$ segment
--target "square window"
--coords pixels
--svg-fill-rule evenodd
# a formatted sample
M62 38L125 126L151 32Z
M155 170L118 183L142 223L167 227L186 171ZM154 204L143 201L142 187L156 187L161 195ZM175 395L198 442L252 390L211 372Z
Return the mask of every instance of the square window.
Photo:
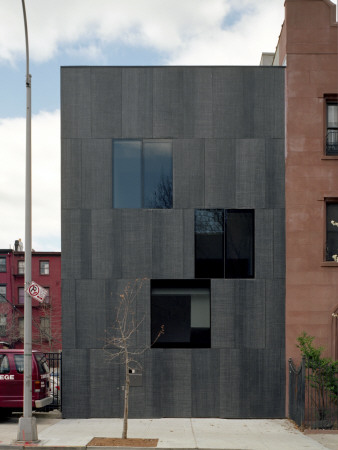
M326 204L326 252L325 257L326 261L338 261L338 202L331 201L327 201Z
M241 210L205 209L203 210L195 210L195 278L254 278L254 210Z
M40 275L49 275L49 261L40 261Z
M0 285L0 303L2 302L6 302L6 285Z
M6 272L6 257L0 257L0 272Z
M23 260L19 260L18 263L18 274L24 274L25 261Z
M327 102L327 110L326 133L326 155L338 155L338 102Z
M113 140L113 208L137 208L168 209L172 208L173 203L172 162L172 142L168 140Z
M210 317L210 280L152 280L151 285L151 346L159 348L209 348L211 344ZM159 336L159 332L164 328L164 333Z

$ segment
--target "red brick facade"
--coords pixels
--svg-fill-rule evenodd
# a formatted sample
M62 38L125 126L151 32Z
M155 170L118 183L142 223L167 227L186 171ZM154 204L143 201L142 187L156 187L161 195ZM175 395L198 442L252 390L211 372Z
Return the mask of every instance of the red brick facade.
M32 340L33 348L45 351L57 351L62 349L61 332L61 252L32 252L32 280L50 291L43 305L36 300L32 300ZM24 252L18 252L6 250L0 250L0 289L6 296L6 300L0 296L0 341L6 342L17 349L23 347L23 343L24 291Z

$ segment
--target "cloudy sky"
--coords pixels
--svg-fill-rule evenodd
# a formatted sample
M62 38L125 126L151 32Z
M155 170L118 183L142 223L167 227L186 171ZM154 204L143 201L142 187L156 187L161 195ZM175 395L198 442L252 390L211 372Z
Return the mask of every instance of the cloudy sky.
M26 0L30 49L30 70L32 80L33 226L33 248L38 251L60 250L60 106L59 89L60 66L75 65L258 65L262 51L274 52L284 17L284 0L62 0ZM24 226L25 120L26 108L24 27L21 0L0 0L0 144L1 166L0 189L0 248L8 248L19 237L24 241Z

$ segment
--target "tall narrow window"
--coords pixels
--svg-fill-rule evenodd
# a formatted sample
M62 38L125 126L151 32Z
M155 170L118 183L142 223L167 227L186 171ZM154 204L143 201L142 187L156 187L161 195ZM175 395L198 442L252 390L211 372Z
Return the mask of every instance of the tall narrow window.
M18 303L20 304L24 304L24 287L19 287L18 290Z
M24 274L24 267L25 263L24 260L19 260L18 263L18 274Z
M169 348L206 348L210 347L211 340L210 327L210 280L152 280L151 285L151 333L152 347ZM163 326L164 332L158 339L158 335Z
M156 209L172 208L172 143L168 140L117 140L113 142L113 204L114 208L158 208Z
M114 141L114 208L140 208L141 206L141 141Z
M326 146L326 155L338 155L338 102L327 102L327 123Z
M5 336L7 332L7 315L5 314L0 314L0 336Z
M143 158L144 157L144 196L143 206L146 208L151 208L168 209L172 208L172 158L171 143L167 142L146 141L144 144Z
M195 278L252 278L254 275L254 214L253 210L231 210L212 209L208 210L195 210Z
M6 302L6 285L0 285L0 303L2 302Z
M224 210L216 209L212 209L210 210L195 210L195 278L224 278Z
M6 272L6 257L0 257L0 272Z
M23 338L24 336L24 319L23 317L19 317L18 320L18 327L19 337Z
M334 261L338 262L338 202L327 202L326 205L326 261Z

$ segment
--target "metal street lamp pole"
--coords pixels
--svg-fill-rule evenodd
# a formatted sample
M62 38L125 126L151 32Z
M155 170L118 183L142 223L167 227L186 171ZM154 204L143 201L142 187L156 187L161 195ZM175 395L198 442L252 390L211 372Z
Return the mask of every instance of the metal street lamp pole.
M31 265L32 257L32 213L31 160L31 76L29 73L29 56L28 33L25 4L25 0L22 0L23 13L25 30L26 54L26 173L25 196L25 288L32 280L32 269ZM38 440L37 426L35 417L32 417L32 303L31 298L25 290L24 299L24 403L23 416L19 420L19 426L17 436L18 441L32 442Z

